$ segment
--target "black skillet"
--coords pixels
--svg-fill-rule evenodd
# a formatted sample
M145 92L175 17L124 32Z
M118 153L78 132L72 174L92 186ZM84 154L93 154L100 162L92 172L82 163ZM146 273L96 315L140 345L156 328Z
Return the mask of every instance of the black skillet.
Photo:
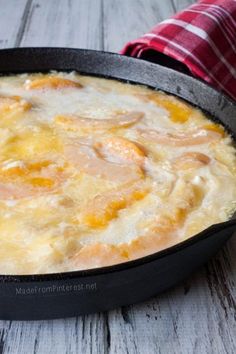
M45 275L8 276L0 275L0 319L8 319L19 320L57 318L73 316L111 309L122 305L126 305L142 301L172 286L186 277L218 251L236 230L236 215L230 221L215 225L187 240L165 250L140 259L122 264L97 269ZM128 82L144 84L152 88L159 89L171 93L184 99L207 112L213 119L222 123L235 138L236 134L236 105L220 93L214 90L205 84L191 77L176 71L148 62L114 54L102 52L85 50L56 48L22 48L14 49L0 50L0 71L3 75L11 73L36 72L53 70L60 70L64 71L75 70L81 73L119 79Z

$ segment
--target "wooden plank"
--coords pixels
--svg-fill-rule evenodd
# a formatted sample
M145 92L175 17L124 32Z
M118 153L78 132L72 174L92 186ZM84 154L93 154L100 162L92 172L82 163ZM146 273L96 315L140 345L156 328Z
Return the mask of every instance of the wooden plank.
M107 353L108 349L106 340L107 334L105 316L98 314L77 318L48 321L28 322L12 322L7 334L6 334L4 346L4 353L10 354L15 353L19 354L32 353L40 353L44 354L49 353L81 353L85 354L94 353Z
M122 0L103 0L104 31L104 50L117 52L129 41L136 38L145 33L158 23L174 14L175 12L179 11L195 2L194 0L175 0L161 1L145 0L147 1L139 0L130 0L126 1Z
M173 7L175 11L175 12L180 11L192 4L193 4L197 1L193 0L171 0Z
M111 353L127 352L127 348L131 348L133 352L144 353L142 352L155 353L234 353L236 350L235 333L236 328L235 317L235 285L228 279L226 271L230 271L230 267L225 264L226 251L224 250L212 261L200 271L196 273L184 283L144 303L114 311L109 313L109 320L111 336Z
M19 37L23 28L26 18L27 13L27 9L29 6L29 1L25 0L21 0L17 1L13 0L9 0L7 1L1 0L0 3L0 48L13 47L17 46L17 40Z
M126 1L120 0L103 0L104 26L104 49L108 51L118 52L123 47L125 43L140 36L151 28L157 23L171 15L174 11L171 1L135 0L130 0Z
M77 1L63 0L54 0L50 1L40 0L33 0L30 5L27 21L24 35L21 42L21 46L45 46L58 47L62 46L79 48L99 49L101 48L103 39L102 38L101 13L101 0L81 0Z

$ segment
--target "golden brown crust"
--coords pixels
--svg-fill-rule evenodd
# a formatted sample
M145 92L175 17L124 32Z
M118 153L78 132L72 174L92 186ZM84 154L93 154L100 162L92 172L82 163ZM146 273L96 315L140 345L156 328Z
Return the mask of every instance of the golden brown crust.
M141 236L129 243L125 243L118 245L112 245L99 243L83 246L79 252L74 255L71 261L75 268L79 270L103 267L117 264L137 259L149 255L167 248L175 244L176 240L173 233L166 234L155 234L151 235Z

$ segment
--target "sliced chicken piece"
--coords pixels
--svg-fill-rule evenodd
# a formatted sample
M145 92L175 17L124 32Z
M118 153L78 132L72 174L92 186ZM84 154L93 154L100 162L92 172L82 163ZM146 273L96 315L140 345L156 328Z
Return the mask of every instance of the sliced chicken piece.
M173 208L168 212L166 211L151 221L144 220L140 222L146 223L146 233L128 243L123 243L115 245L97 243L95 244L82 246L80 250L71 258L71 262L75 265L77 269L87 269L97 267L101 267L120 263L140 258L154 253L167 248L179 242L178 237L178 231L183 225L188 214L189 213L202 202L203 194L199 187L183 181L179 181L173 190L171 197L173 201ZM142 231L144 229L142 224L141 229ZM177 202L180 201L181 205Z
M138 122L144 117L144 113L140 112L126 112L128 113L117 114L113 116L115 117L104 119L98 119L86 117L82 117L78 115L59 115L55 117L54 121L58 124L62 125L66 129L74 131L81 130L89 130L121 128L125 128L133 125Z
M174 146L178 147L196 145L207 144L213 141L218 140L222 137L221 133L213 130L203 129L205 128L200 128L188 133L164 133L156 130L140 129L139 132L142 137L146 139L161 145Z
M80 247L82 248L72 257L71 257L70 261L75 269L80 270L95 268L117 264L122 263L129 260L128 256L127 256L126 252L122 253L122 251L119 247L112 245L98 243L84 246Z
M142 199L148 194L149 188L143 181L139 181L135 183L127 185L118 190L112 190L96 197L88 203L82 213L81 222L91 227L102 227L107 225L109 221L117 217L119 210L129 207L132 204Z
M144 148L134 142L122 137L116 136L109 137L104 138L93 145L98 150L99 154L105 158L120 162L134 163L143 167L145 156Z
M184 153L180 156L174 159L174 160L172 164L173 168L179 171L182 170L187 170L193 168L199 168L208 165L211 161L210 157L209 157L205 154L198 152L188 152Z
M192 112L192 108L186 103L178 98L178 99L173 96L168 95L160 92L156 92L149 94L145 95L141 94L137 94L137 97L141 99L146 102L150 102L155 104L159 107L166 109L168 111L170 119L174 122L177 123L183 123L187 122Z
M0 168L0 199L17 199L24 198L41 195L41 194L55 191L59 187L66 177L64 173L62 168L55 166L48 161L39 161L41 162L23 163L21 165L17 165L13 163L9 163L8 165L2 165Z
M31 80L26 80L24 85L25 89L30 90L34 90L55 89L76 88L81 88L83 87L79 82L64 78L53 76L47 76L45 77L34 78Z
M143 173L141 169L137 166L133 164L125 164L113 163L106 160L99 156L95 149L91 146L81 144L77 142L68 142L65 146L64 150L65 156L69 163L73 165L80 171L96 177L110 180L119 183L126 183L137 180L143 177Z
M0 114L7 113L22 111L26 111L30 109L31 108L31 104L21 97L19 96L0 96Z

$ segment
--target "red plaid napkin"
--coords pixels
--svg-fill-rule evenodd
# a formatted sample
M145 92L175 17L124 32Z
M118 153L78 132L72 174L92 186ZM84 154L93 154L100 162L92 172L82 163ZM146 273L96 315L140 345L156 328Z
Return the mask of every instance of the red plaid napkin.
M201 0L171 18L160 23L149 32L138 39L130 42L123 49L120 53L126 55L158 62L162 62L164 57L169 57L170 65L183 71L187 71L225 93L236 101L236 0Z

